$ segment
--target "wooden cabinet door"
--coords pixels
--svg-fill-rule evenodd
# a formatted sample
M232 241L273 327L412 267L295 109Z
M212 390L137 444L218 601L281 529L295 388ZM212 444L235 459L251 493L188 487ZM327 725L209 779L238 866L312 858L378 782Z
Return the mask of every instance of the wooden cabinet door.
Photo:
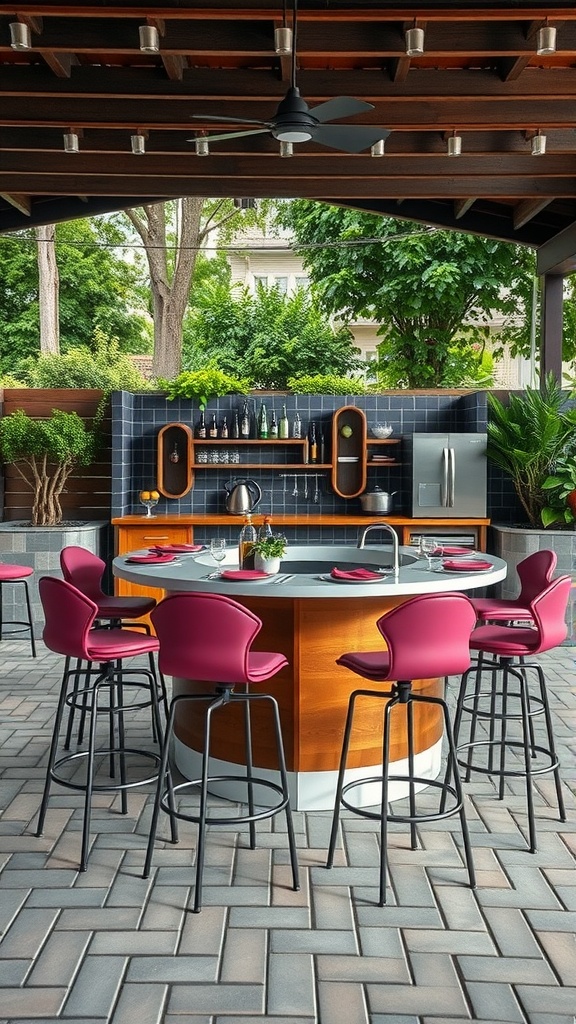
M157 544L180 543L192 543L193 537L193 530L191 526L184 526L159 524L155 525L153 521L149 524L127 525L116 527L116 554L123 554L142 549L146 549ZM159 600L165 596L165 592L159 588L152 588L138 585L125 580L115 578L115 593L124 596L152 596Z

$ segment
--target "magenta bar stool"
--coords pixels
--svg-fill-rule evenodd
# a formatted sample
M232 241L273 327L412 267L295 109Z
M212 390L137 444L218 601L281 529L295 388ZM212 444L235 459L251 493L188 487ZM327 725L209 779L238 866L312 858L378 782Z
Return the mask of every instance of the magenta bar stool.
M80 865L80 870L85 872L88 862L92 797L95 792L119 792L121 799L121 813L127 814L127 789L157 781L159 753L127 746L124 715L151 706L158 736L161 732L157 679L154 672L133 665L123 668L123 660L158 652L159 643L156 637L124 629L93 629L99 606L66 581L43 576L38 584L45 617L43 639L48 649L65 657L64 669L50 748L45 784L38 818L36 836L42 835L52 782L85 794ZM59 738L64 711L67 706L85 709L89 725L87 747L58 757ZM152 773L132 779L128 776L127 759L134 756L152 762ZM109 721L108 745L97 748L97 721L100 714ZM96 762L102 754L110 762L109 780L100 781L96 773ZM77 668L71 668L72 659L88 664L79 687ZM136 688L136 694L130 697L126 688ZM79 778L78 770L84 763L86 768Z
M488 622L512 622L516 620L531 620L530 603L551 581L557 564L557 555L553 550L543 549L529 555L516 566L520 584L520 593L516 599L485 598L471 598L479 623L484 624Z
M34 627L27 578L33 574L33 569L26 566L0 563L0 641L28 631L32 656L36 658L36 648L34 634ZM27 613L27 620L5 620L3 612L3 589L5 585L22 586L24 591ZM16 627L5 633L4 626Z
M299 889L299 873L278 704L271 694L252 691L252 687L266 682L288 664L284 654L251 650L252 645L262 626L261 620L242 605L222 594L172 594L160 602L152 614L153 625L160 642L159 667L162 674L181 678L201 681L206 684L206 693L178 694L172 699L165 736L143 876L149 877L160 808L170 815L173 830L176 818L198 824L195 887L193 912L198 913L202 906L202 881L207 827L221 826L227 829L248 823L251 849L256 847L255 823L285 812L294 891ZM168 759L177 708L190 702L201 702L206 705L200 778L173 785ZM212 716L216 713L226 715L226 707L239 702L244 708L245 774L210 776L209 769ZM252 704L266 702L272 713L272 725L278 764L279 781L275 782L253 771L250 709ZM210 784L226 782L245 785L247 812L236 814L208 813L208 791ZM199 789L199 812L175 805L178 794ZM261 787L273 794L275 801L272 806L257 806L255 795Z
M356 690L350 695L339 770L333 819L326 867L332 867L338 832L341 806L359 816L380 821L380 879L379 906L385 906L386 900L388 822L409 823L412 849L417 849L416 824L444 819L459 812L470 887L475 887L475 874L465 813L463 793L456 762L456 752L447 704L441 698L413 693L412 679L429 679L461 673L470 666L469 638L475 622L475 614L470 600L462 593L415 596L382 616L376 623L388 650L344 654L337 660L338 664L375 683L390 683L390 688ZM356 702L364 697L383 699L382 773L376 776L344 783ZM446 773L442 780L416 777L414 763L414 713L419 703L435 704L442 713L448 749ZM409 773L402 775L389 775L389 760L391 716L405 718ZM349 797L353 790L368 783L378 783L381 795L380 806L375 809L356 806ZM442 797L438 810L418 812L416 804L416 786L437 789ZM408 813L395 812L388 798L390 782L407 782L409 804Z
M532 624L526 628L499 624L481 625L472 632L470 648L479 652L479 664L464 672L460 685L454 729L460 766L466 769L466 781L473 770L498 779L498 798L503 799L506 778L525 778L530 853L536 852L536 828L533 798L533 778L553 772L560 820L565 822L566 818L544 671L534 657L558 646L568 636L565 616L572 583L570 576L562 576L548 583L529 603L529 618ZM535 743L533 721L536 716L545 716L545 746ZM529 672L535 672L538 683L538 694L531 693L529 685ZM469 724L467 739L462 743L459 733L464 722ZM482 661L484 654L492 655L493 661ZM485 729L478 738L478 728ZM486 756L482 762L478 754ZM515 722L519 727L512 731Z

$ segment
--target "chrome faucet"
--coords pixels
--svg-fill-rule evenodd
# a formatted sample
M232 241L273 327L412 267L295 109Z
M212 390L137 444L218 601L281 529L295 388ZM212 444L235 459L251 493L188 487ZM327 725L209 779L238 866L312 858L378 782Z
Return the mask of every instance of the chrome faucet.
M394 528L384 521L369 524L363 530L358 540L357 549L364 549L366 538L369 533L375 530L383 530L389 533L392 537L393 553L393 563L394 575L398 577L400 564L398 536Z

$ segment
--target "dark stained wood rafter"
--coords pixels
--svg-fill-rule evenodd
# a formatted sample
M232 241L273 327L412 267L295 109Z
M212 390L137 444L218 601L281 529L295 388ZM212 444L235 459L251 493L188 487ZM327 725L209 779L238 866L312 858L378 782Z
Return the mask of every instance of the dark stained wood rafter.
M197 157L192 142L197 133L219 134L232 127L224 121L192 121L191 115L233 116L246 121L271 119L290 82L290 59L274 54L274 29L282 24L282 0L216 0L212 2L78 3L68 0L58 3L0 4L0 232L44 222L52 216L75 216L119 202L190 195L278 197L307 196L539 246L549 243L548 260L557 236L576 226L576 5L570 2L478 4L460 0L398 4L381 0L299 0L297 82L310 107L342 94L364 100L375 108L345 122L389 128L384 157L343 153L311 142L295 146L291 162L279 158L278 143L267 133L211 143L209 157ZM545 23L557 29L557 52L544 56L536 55L536 34ZM9 25L16 20L29 26L32 49L17 52L11 48ZM415 25L425 30L424 55L406 56L404 31ZM143 23L158 29L159 52L141 53L138 30ZM79 153L64 153L63 134L72 130L80 136ZM447 157L447 137L455 132L462 137L462 156ZM546 136L546 154L531 156L531 137L539 131ZM145 136L145 154L133 155L129 138L135 133ZM566 267L566 244L559 246Z

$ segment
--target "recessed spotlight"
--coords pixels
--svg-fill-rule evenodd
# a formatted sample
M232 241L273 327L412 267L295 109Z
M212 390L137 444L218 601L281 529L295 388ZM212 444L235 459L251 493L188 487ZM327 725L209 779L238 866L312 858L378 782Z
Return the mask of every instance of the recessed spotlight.
M555 26L549 26L546 21L546 24L538 30L537 35L536 53L539 55L548 55L556 52L557 34L557 30Z
M9 26L11 41L10 45L14 50L21 51L29 50L32 47L30 27L26 24L19 22L13 22Z
M145 143L145 139L143 135L139 134L133 134L131 137L131 150L134 155L140 155L145 154L146 150Z
M195 140L195 151L197 156L209 156L210 152L208 139L203 137L197 137Z
M290 55L292 50L292 31L287 25L279 28L275 29L274 36L274 43L275 53L278 55Z
M447 155L450 157L460 157L462 150L462 137L455 132L450 136L448 137L447 144Z
M280 141L279 147L279 151L280 157L285 158L289 158L293 156L293 143L289 141Z
M531 156L538 156L545 155L546 149L547 137L539 131L531 138Z
M371 157L375 158L384 157L385 153L384 140L379 140L371 146Z
M414 26L406 31L405 36L406 54L409 56L418 56L424 54L424 44L425 40L424 29Z
M139 27L139 47L142 53L156 53L160 50L159 34L158 29L154 26L145 24Z
M64 151L67 153L79 153L79 137L77 133L73 131L64 134L63 137Z

